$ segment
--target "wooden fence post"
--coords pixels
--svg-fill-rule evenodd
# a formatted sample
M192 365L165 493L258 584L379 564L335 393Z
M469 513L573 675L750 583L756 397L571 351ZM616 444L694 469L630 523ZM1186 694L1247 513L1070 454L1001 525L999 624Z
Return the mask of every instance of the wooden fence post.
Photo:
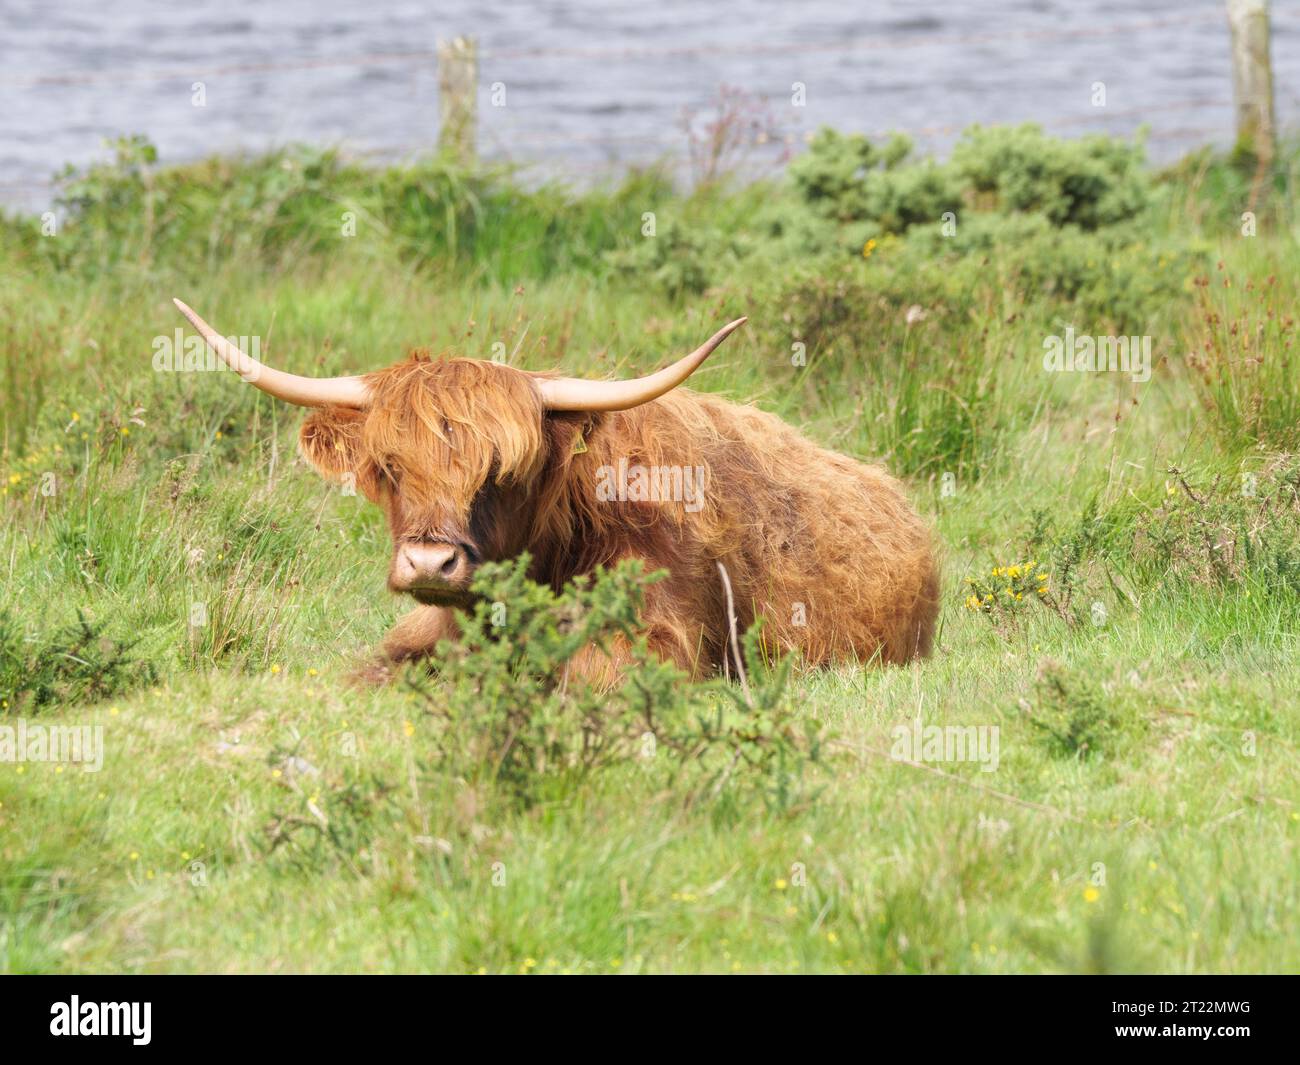
M1227 0L1231 37L1234 91L1237 126L1236 154L1257 160L1261 173L1271 167L1275 154L1275 128L1273 83L1270 56L1270 30L1267 0Z
M477 61L477 43L475 39L463 36L437 42L438 85L440 125L438 139L439 151L461 164L472 165L476 159L476 121L478 76Z

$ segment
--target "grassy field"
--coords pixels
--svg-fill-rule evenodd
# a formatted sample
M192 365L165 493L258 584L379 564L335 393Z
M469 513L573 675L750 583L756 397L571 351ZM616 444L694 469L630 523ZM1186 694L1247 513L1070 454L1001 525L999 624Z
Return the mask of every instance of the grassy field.
M830 133L775 184L676 191L653 172L583 195L430 164L369 174L316 151L159 169L147 144L122 144L117 164L76 176L56 225L10 216L0 226L0 697L0 725L103 725L103 768L0 762L0 967L7 971L902 972L1274 972L1300 969L1300 480L1295 315L1300 263L1291 220L1293 164L1252 204L1249 165L1200 156L1155 175L1129 145L1065 145L1025 131L984 130L936 167ZM844 453L889 465L933 524L945 561L941 627L934 656L906 668L758 673L767 758L741 757L734 719L701 757L663 747L649 759L619 738L594 767L553 760L507 774L474 726L480 707L444 676L360 690L345 681L405 607L382 588L390 547L378 510L322 481L295 455L300 415L224 374L152 372L152 340L176 330L175 295L230 334L260 334L264 359L300 373L358 371L391 363L416 346L590 375L659 365L742 313L752 319L693 379L693 387L756 403ZM1044 337L1149 335L1151 377L1043 371ZM895 758L897 726L996 727L998 763ZM657 699L669 723L731 701L724 682L689 687L660 676ZM531 687L496 661L505 694L542 690L556 729L578 729L562 693Z

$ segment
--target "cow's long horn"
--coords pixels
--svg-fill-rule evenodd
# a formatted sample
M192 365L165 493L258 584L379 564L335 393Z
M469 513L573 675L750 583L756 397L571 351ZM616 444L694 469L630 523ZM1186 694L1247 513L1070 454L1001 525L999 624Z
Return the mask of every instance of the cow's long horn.
M743 317L726 325L700 347L672 365L647 376L627 381L602 381L573 378L540 378L538 384L545 409L579 411L615 411L629 409L657 398L679 385L734 331L748 320Z
M273 369L253 358L219 334L182 301L174 299L174 303L220 358L247 381L269 395L301 406L316 407L331 405L365 408L369 401L369 389L363 378L356 376L325 378L309 378Z

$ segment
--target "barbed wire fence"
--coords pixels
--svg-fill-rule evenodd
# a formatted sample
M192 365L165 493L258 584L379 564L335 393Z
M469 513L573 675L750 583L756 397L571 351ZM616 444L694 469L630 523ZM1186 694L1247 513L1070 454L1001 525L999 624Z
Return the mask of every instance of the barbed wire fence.
M136 83L201 82L245 76L321 70L396 67L436 71L439 88L439 135L436 149L470 159L482 154L513 162L519 149L585 145L605 149L606 158L598 162L565 159L566 169L590 170L646 164L654 159L626 157L629 149L650 149L661 157L684 149L686 133L544 132L486 127L478 121L479 70L486 64L503 74L492 83L504 83L512 66L536 60L581 60L593 63L650 63L684 59L732 56L776 57L853 54L939 47L1065 42L1088 38L1128 38L1141 33L1218 22L1232 24L1235 98L1226 92L1124 109L1104 108L1035 120L1047 130L1065 133L1132 117L1144 121L1147 140L1194 141L1220 135L1232 128L1229 123L1157 126L1146 120L1172 115L1237 110L1237 137L1241 137L1246 112L1264 113L1263 128L1252 133L1271 141L1276 132L1268 40L1271 28L1265 0L1228 0L1229 14L1208 11L1066 29L1008 29L982 34L923 34L824 41L658 46L480 48L472 38L453 38L432 48L138 70L68 71L25 77L0 77L0 88L36 92L62 87L117 86ZM901 133L917 140L956 136L969 122L857 130L875 138ZM435 150L435 144L425 143L352 150L351 155L376 161L412 158ZM1239 46L1235 7L1246 7L1249 18L1262 11L1262 30L1256 23L1253 47ZM66 178L0 183L0 192L58 190ZM792 149L813 133L787 133L779 140ZM1257 97L1263 85L1269 99L1241 99L1243 77ZM1287 29L1300 29L1300 11L1288 11ZM1004 116L987 115L984 122L1004 121ZM1289 92L1288 103L1300 104ZM1243 76L1241 63L1251 68Z

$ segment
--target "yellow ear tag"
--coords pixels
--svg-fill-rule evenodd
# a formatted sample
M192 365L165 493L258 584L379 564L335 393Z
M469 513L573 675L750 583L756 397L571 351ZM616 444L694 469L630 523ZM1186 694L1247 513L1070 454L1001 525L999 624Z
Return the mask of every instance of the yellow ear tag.
M583 434L579 433L575 438L571 453L575 455L580 454L587 453L588 449Z

